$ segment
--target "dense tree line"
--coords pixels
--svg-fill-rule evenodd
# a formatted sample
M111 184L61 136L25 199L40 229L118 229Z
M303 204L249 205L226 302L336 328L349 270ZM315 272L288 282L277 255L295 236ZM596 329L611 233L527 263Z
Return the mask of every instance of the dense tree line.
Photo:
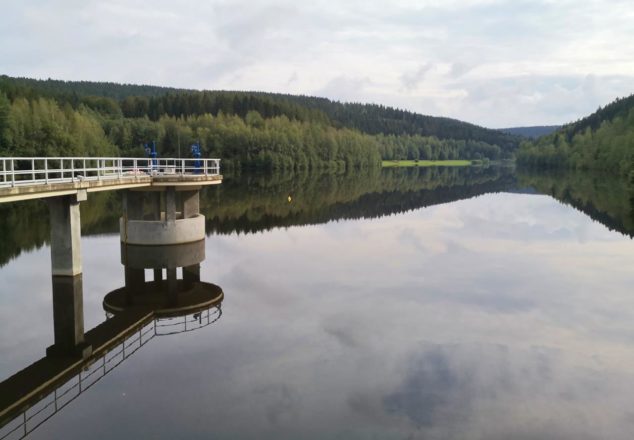
M500 131L514 135L535 139L552 133L561 128L561 125L551 125L549 126L535 126L519 127L503 128L498 130Z
M379 144L379 152L382 158L386 160L440 160L463 159L481 159L485 158L496 160L506 156L498 145L491 145L484 142L469 140L439 139L434 136L425 137L418 135L385 136L377 134L376 138Z
M437 145L433 139L469 142L471 146L466 149L475 154L475 149L484 156L491 152L496 156L509 157L520 142L518 137L452 119L426 116L398 109L372 104L342 103L322 98L255 92L199 91L147 86L78 81L40 80L0 76L0 92L4 92L11 103L21 98L31 102L42 98L54 100L62 108L69 107L81 113L82 108L91 110L100 116L100 122L121 119L146 119L155 123L167 116L181 119L209 115L214 117L237 116L245 120L249 112L255 111L265 120L284 116L293 122L298 121L313 127L322 126L357 131L368 135L409 136L407 143L418 142L419 157L423 157L426 151L425 145ZM452 150L461 153L466 148L445 143L443 148L439 148L437 156L450 155ZM483 148L485 143L494 148ZM149 125L141 122L132 125Z
M628 98L618 100L586 118L566 126L551 135L543 137L533 142L524 143L518 152L517 157L518 165L523 166L543 168L601 169L626 174L633 170L634 158L634 94Z
M97 115L88 108L81 106L76 110L69 106L59 106L56 101L50 99L38 98L31 100L24 98L18 98L11 103L1 91L0 93L0 143L1 153L10 156L61 156L98 155L115 156L118 151L114 144L107 138Z
M40 97L56 98L72 104L77 104L82 96L94 96L111 98L117 100L121 100L128 96L157 96L169 93L174 93L188 91L184 89L144 85L121 84L109 82L75 81L67 81L50 79L44 80L10 77L6 75L0 75L0 87L10 98L21 97L31 98Z
M140 117L126 117L127 108L111 98L84 96L75 108L69 103L62 104L51 98L32 98L18 97L11 100L0 91L0 153L10 156L98 156L143 156L142 144L151 140L157 141L162 157L189 157L189 145L195 142L200 144L206 157L222 158L224 169L253 168L270 170L315 169L345 170L380 166L381 159L478 159L483 158L498 159L504 155L499 147L476 141L445 140L417 135L369 135L353 129L333 127L320 118L311 117L309 112L297 112L292 119L284 113L277 115L277 106L263 107L263 111L269 111L268 117L263 117L258 111L250 110L243 114L225 114L221 109L217 113L181 114L182 110L177 110L191 95L179 97L165 96L165 104L175 104L173 108L155 120L142 111ZM124 98L123 103L150 102L153 98ZM217 105L219 101L211 99L210 103ZM259 100L259 104L266 104L267 100Z
M370 134L417 135L426 137L434 136L440 139L471 140L498 146L504 153L505 157L510 157L517 148L521 140L519 136L514 135L449 118L423 115L405 110L374 104L348 103L342 103L324 98L319 98L304 96L283 95L292 101L297 102L306 107L321 110L335 123L345 127L354 128Z
M340 170L379 167L380 159L377 141L371 136L350 129L338 129L315 122L292 120L283 115L265 119L257 111L249 111L243 119L237 115L226 115L221 112L216 116L208 114L181 117L163 116L154 122L146 116L139 118L124 118L116 109L105 104L101 98L82 103L74 110L69 104L61 105L54 100L40 97L32 100L17 97L12 103L0 92L0 136L3 154L10 156L62 156L101 155L143 156L141 145L149 140L157 140L162 157L189 157L189 146L194 142L199 142L206 156L223 158L224 168L256 168L274 170L305 169L329 169Z

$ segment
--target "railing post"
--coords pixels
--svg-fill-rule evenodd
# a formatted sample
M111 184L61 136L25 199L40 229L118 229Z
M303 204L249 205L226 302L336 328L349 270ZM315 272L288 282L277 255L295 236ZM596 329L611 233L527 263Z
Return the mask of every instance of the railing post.
M74 160L75 159L71 158L71 180L75 181L74 180L75 176L74 169Z
M64 168L63 163L64 159L62 158L60 158L60 166L61 178L62 182L64 178Z
M33 158L31 161L31 169L32 181L35 182L35 161Z
M119 174L119 178L121 178L123 174L123 171L122 160L120 157L117 161Z
M182 159L181 164L181 174L185 175L185 161L186 160Z
M14 160L12 159L10 160L11 166L11 185L12 187L15 186L15 181Z
M48 159L46 159L44 160L45 176L45 183L49 184L48 183Z

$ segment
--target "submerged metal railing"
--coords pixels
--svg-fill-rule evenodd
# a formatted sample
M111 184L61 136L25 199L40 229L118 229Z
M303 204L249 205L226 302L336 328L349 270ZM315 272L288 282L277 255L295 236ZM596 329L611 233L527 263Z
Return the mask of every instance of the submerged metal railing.
M75 376L58 386L51 392L0 428L0 440L17 439L25 438L29 434L56 414L118 366L156 336L162 336L191 331L205 327L217 321L222 315L222 308L218 305L202 311L183 316L166 318L156 318L142 326L136 331L130 334L117 345L107 351L99 357L89 360Z
M140 158L108 157L32 157L6 158L0 157L0 187L7 187L93 180L120 179L128 177L136 177L144 175L196 174L207 175L218 175L220 171L220 159Z

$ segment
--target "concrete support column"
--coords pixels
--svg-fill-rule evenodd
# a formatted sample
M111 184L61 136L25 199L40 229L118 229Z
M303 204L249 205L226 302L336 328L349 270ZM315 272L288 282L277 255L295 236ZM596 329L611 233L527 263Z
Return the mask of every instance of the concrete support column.
M143 211L144 201L144 194L136 191L127 190L124 192L123 203L124 218L126 218L129 220L143 220L143 216L144 210Z
M182 207L181 211L183 215L183 218L190 218L198 215L200 211L199 206L200 205L199 198L199 190L195 190L191 191L185 191L181 192Z
M82 273L80 238L81 240L81 227L79 202L86 199L86 192L75 195L55 197L48 200L50 218L52 275L57 276L74 276Z
M175 188L172 186L166 188L165 195L165 221L169 224L174 224L176 220L176 193Z
M161 221L161 192L152 192L150 193L146 193L148 198L150 202L151 218L149 219L156 221Z

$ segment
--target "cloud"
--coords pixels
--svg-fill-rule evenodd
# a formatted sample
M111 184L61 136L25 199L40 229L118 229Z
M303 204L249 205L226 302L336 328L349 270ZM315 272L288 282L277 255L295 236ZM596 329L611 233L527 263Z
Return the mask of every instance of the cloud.
M405 89L410 90L417 88L418 84L423 80L425 76L433 67L433 64L425 63L418 68L415 72L408 74L406 73L401 76L401 80Z
M0 71L10 75L143 83L191 88L257 90L326 96L334 99L381 103L424 113L448 116L490 126L560 123L576 119L619 96L629 95L634 74L634 14L629 1L594 1L580 3L540 1L480 0L468 1L395 1L388 6L373 2L348 1L335 4L323 0L300 5L289 0L238 2L216 0L202 3L191 0L175 3L162 0L154 2L113 0L109 2L60 0L49 2L33 0L6 4L0 22L0 63ZM571 90L559 81L562 77L585 83Z

